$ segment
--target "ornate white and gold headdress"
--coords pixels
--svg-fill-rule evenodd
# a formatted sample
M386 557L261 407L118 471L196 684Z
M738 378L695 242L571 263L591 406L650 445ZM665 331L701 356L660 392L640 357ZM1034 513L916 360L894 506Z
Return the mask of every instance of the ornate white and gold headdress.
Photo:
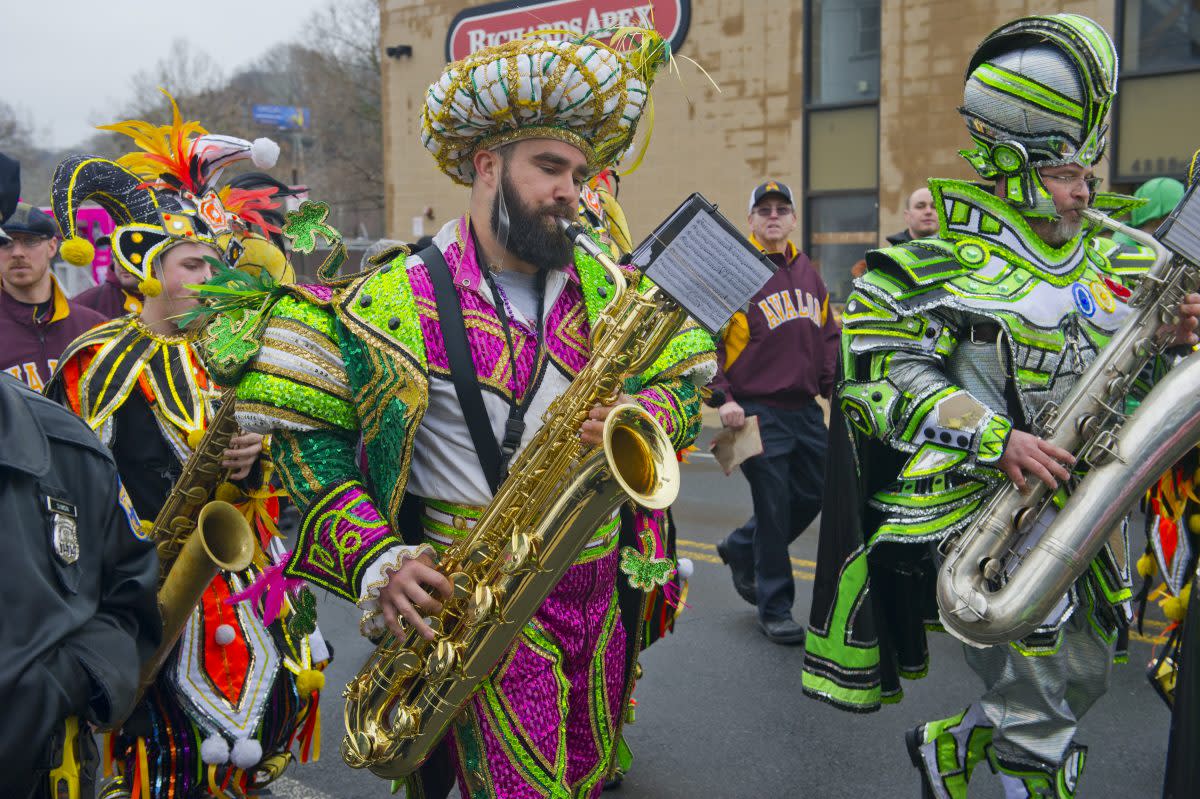
M640 120L650 107L650 86L658 70L671 62L670 45L652 30L628 28L558 42L547 37L552 31L486 48L448 65L441 77L429 88L422 114L422 143L431 151L443 171L459 184L470 186L474 179L473 156L476 151L528 138L555 138L579 148L587 158L593 173L613 164L630 146ZM612 33L612 39L606 44L596 37Z

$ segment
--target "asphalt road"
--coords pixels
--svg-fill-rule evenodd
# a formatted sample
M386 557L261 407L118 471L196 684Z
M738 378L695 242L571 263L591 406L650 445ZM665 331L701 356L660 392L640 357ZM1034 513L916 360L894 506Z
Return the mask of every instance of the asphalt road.
M918 782L903 745L903 732L921 721L948 716L966 706L978 693L978 680L963 662L960 645L943 635L932 635L930 676L907 684L905 701L872 714L850 714L804 697L799 689L803 649L773 645L758 632L753 609L734 593L728 572L716 556L714 544L749 515L749 492L740 473L727 478L708 456L693 456L685 468L684 491L675 509L682 555L696 564L686 608L674 633L643 655L644 675L637 689L637 722L625 729L636 760L621 789L603 795L610 799L728 799L775 797L919 797ZM1082 722L1079 740L1091 747L1079 795L1083 797L1155 797L1160 793L1169 718L1165 707L1144 678L1144 666L1151 656L1150 639L1134 639L1129 665L1115 667L1110 691ZM361 663L369 647L357 632L357 615L347 603L327 597L320 602L320 626L338 653L322 699L323 753L319 763L292 767L273 787L276 796L312 799L335 797L388 797L388 784L367 773L349 770L337 755L342 727L340 687ZM791 547L797 586L795 617L807 622L816 548L815 526ZM1001 797L995 777L982 765L972 782L971 797ZM1147 633L1162 629L1159 621Z

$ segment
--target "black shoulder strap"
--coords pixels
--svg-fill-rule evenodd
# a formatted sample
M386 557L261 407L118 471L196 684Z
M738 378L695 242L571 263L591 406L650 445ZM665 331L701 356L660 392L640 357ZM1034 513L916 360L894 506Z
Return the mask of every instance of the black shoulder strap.
M444 340L452 381L483 471L494 494L501 483L502 457L485 406L468 344L462 311L448 266L439 248L433 245L416 254L427 267L435 291L440 327Z

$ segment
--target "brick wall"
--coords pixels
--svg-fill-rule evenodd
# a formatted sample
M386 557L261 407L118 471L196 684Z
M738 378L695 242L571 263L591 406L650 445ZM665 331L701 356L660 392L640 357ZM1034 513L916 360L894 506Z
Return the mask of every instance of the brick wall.
M730 220L745 226L747 198L752 187L769 176L787 182L798 192L803 191L804 25L803 3L774 0L693 0L690 31L679 54L699 62L720 88L719 92L695 66L679 58L679 74L661 74L654 88L655 115L652 137L642 168L623 181L621 197L636 238L644 235L690 193L698 190L721 207ZM882 3L880 128L880 236L900 229L903 202L909 192L930 176L969 177L973 174L956 152L970 143L957 112L966 60L981 37L1005 21L1025 14L1067 11L1087 14L1112 31L1115 4L1109 0L1026 2L1015 0L964 3L959 0L887 0ZM426 90L444 68L444 42L451 19L461 8L482 3L457 0L380 0L382 47L408 43L414 48L412 58L383 60L386 197L389 236L411 239L411 219L432 206L436 220L424 222L427 234L466 209L467 192L442 175L419 141L419 114Z

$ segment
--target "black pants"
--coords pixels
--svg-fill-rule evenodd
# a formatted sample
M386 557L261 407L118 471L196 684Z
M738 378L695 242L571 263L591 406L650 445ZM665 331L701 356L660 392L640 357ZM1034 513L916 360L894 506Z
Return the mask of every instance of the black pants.
M750 485L754 514L745 524L731 533L727 540L732 556L747 562L752 556L757 585L758 618L765 621L786 618L791 614L795 590L788 547L813 521L820 512L823 488L827 434L821 407L813 401L800 410L784 410L749 401L742 403L746 416L757 415L764 453L744 462L741 467Z

